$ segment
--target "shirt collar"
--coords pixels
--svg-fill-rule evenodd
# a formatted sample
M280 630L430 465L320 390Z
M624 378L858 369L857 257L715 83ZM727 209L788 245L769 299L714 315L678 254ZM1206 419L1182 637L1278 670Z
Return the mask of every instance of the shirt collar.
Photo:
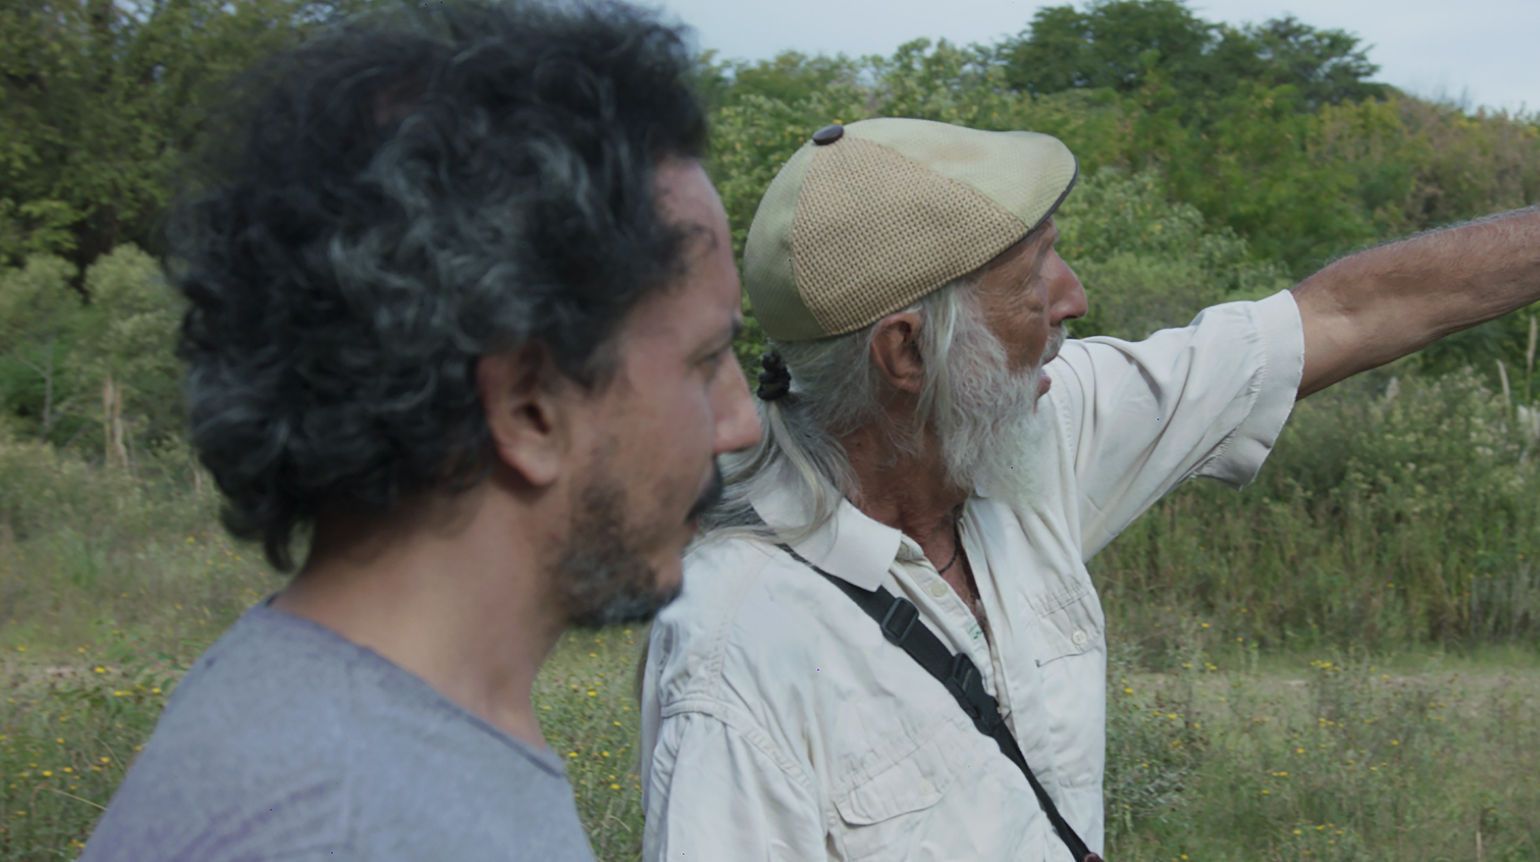
M902 533L867 516L842 497L834 516L801 540L789 544L797 553L823 570L865 590L877 590L894 562L903 538ZM762 520L776 531L790 531L805 523L811 515L809 502L784 483L754 498L751 503Z

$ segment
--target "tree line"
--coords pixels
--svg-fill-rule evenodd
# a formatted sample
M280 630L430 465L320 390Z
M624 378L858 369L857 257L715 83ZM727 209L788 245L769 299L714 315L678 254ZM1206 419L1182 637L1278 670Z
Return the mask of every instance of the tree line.
M722 194L739 248L761 193L780 164L820 125L882 115L914 116L994 129L1032 128L1064 139L1081 160L1081 184L1062 214L1063 250L1091 293L1093 314L1079 330L1137 337L1157 326L1181 323L1206 302L1265 294L1364 244L1540 200L1540 118L1430 102L1374 80L1377 69L1358 36L1285 17L1242 28L1206 21L1178 0L1108 0L1040 9L1017 33L994 44L963 46L919 37L885 56L783 54L759 62L700 55L697 83L711 107L713 143L709 169ZM170 349L179 312L160 276L164 211L181 184L182 166L239 70L336 19L381 3L367 0L0 0L0 435L38 440L122 465L181 437L177 371ZM1471 366L1494 380L1524 367L1529 318L1516 316L1449 340L1417 362L1431 372ZM751 314L739 355L748 360L759 350Z

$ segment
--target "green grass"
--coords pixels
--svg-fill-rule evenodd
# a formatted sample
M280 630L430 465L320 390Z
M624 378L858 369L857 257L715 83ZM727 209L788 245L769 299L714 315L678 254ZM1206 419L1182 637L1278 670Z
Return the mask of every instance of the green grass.
M1156 506L1094 562L1114 657L1110 686L1108 778L1109 858L1127 860L1536 860L1540 855L1540 561L1540 449L1512 428L1506 404L1466 375L1431 382L1406 378L1394 395L1383 378L1359 378L1302 404L1257 485L1240 495L1214 486L1185 488ZM72 859L185 667L244 609L281 585L251 549L230 541L215 524L215 493L186 470L186 454L170 450L132 475L98 468L46 446L0 439L0 861ZM580 808L600 860L635 860L641 837L633 676L641 629L566 637L537 681L536 701L549 743L566 761Z
M1540 724L1540 653L1516 649L1461 655L1408 651L1373 662L1236 650L1212 656L1196 644L1188 653L1193 668L1161 673L1141 669L1125 655L1116 658L1110 684L1108 804L1110 857L1120 860L1389 860L1534 860L1540 855ZM0 726L0 860L73 859L193 653L170 658L123 631L92 644L63 649L6 642L0 670L8 690ZM637 716L632 693L635 662L645 629L625 628L598 633L571 633L559 646L537 681L536 702L549 743L566 760L578 805L599 860L634 860L639 855L642 821L636 764Z

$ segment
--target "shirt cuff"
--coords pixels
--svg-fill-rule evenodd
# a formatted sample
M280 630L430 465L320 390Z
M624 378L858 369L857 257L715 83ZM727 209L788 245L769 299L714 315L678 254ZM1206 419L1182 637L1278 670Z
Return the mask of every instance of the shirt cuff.
M1245 418L1224 442L1215 456L1197 471L1197 475L1215 479L1238 488L1253 480L1270 452L1295 403L1303 369L1303 332L1298 307L1290 291L1286 290L1253 304L1251 311L1261 352L1261 361L1248 392L1252 405Z

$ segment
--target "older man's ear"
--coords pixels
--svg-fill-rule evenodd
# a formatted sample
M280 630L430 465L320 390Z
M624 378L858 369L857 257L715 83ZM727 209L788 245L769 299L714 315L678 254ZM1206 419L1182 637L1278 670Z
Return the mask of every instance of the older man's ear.
M893 389L917 396L924 384L924 363L919 350L919 336L924 323L918 312L906 311L890 315L877 322L871 345L871 359L876 370Z

